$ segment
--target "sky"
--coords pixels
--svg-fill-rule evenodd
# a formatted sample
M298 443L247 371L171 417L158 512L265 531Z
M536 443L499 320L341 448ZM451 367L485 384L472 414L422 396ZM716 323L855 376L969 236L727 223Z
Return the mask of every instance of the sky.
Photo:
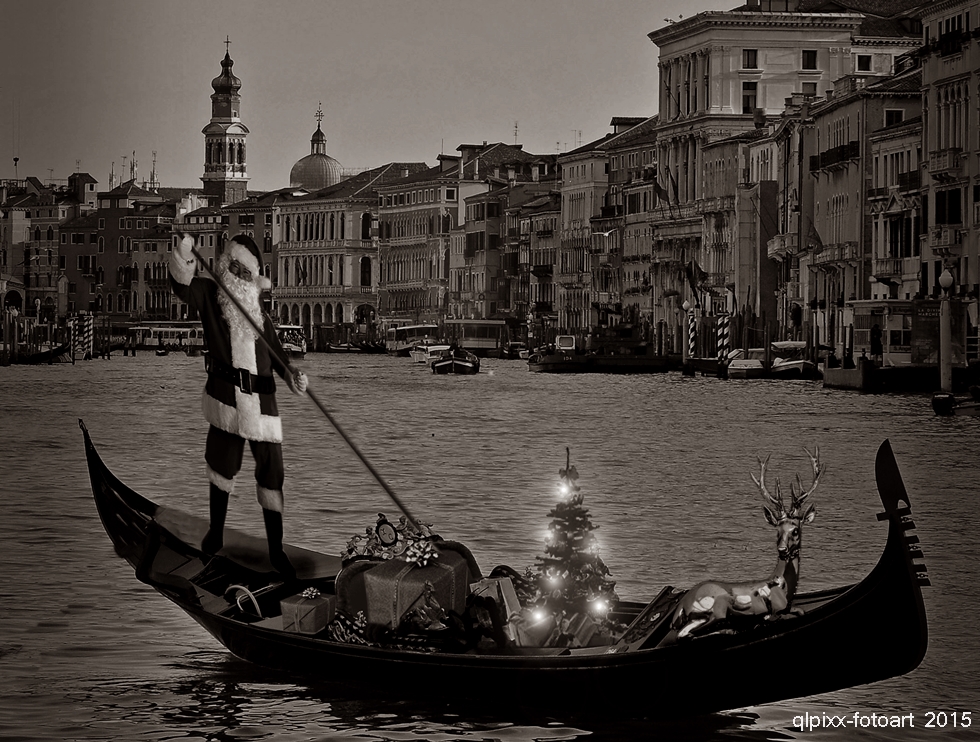
M649 116L657 113L657 48L646 35L673 20L709 9L727 9L740 3L671 0L227 0L4 0L0 6L0 179L26 176L62 180L77 170L90 173L105 187L113 162L117 176L136 152L139 181L149 177L154 151L158 180L166 187L200 188L204 154L202 129L211 118L210 81L220 74L227 36L235 73L242 81L241 119L248 128L247 163L251 190L287 188L292 164L309 153L317 108L322 104L328 153L346 168L364 169L395 161L436 163L440 152L455 154L459 144L501 141L520 142L528 153L545 154L566 151L607 134L613 116Z

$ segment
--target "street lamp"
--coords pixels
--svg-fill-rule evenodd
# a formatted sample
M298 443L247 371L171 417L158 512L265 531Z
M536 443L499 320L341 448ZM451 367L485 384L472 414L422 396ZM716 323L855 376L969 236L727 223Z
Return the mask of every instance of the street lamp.
M940 383L941 391L948 393L952 392L952 324L951 319L949 290L955 280L947 267L939 278L939 283L943 290L940 308L940 342L939 353Z

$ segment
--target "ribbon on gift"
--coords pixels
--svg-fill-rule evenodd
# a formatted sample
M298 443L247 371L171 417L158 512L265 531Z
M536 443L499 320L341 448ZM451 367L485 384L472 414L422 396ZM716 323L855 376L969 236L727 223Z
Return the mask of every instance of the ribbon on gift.
M305 599L314 599L319 597L320 593L318 589L314 587L308 587L301 593L301 597Z
M403 578L418 566L414 562L410 562L401 569L394 580L394 587L391 608L391 619L390 624L392 628L396 628L400 622L400 617L408 613L425 595L424 588L420 595L400 614L398 613L400 592L399 585ZM456 585L454 571L452 567L446 564L437 562L432 562L430 566L447 570L451 573L452 577L450 581L450 605L455 605L455 599Z

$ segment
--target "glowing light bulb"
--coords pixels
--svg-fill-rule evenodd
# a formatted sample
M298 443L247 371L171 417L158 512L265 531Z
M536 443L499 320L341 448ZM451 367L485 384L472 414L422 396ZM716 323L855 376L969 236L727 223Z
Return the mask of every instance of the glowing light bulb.
M532 615L535 621L540 621L544 620L545 616L544 612L541 610L536 610Z
M593 610L598 613L605 613L608 609L608 605L605 600L595 600L593 606Z
M562 497L564 497L568 495L569 491L569 489L567 485L560 485L559 490L560 493Z

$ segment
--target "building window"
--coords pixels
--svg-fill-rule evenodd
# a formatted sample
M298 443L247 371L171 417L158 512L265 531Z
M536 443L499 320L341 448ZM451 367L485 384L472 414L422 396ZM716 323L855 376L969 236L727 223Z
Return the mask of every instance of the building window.
M747 114L753 114L757 106L757 99L758 83L754 82L742 82L742 113Z
M904 121L904 110L898 109L891 110L885 110L885 126L889 126L901 123Z
M817 50L802 50L802 69L807 70L817 70Z
M871 55L859 54L857 57L856 70L860 72L870 72L872 69L872 59Z
M742 69L758 69L758 65L757 61L758 53L758 49L743 49L742 56Z
M962 224L961 195L960 189L955 188L944 191L937 191L935 194L935 223L940 224L957 225Z

